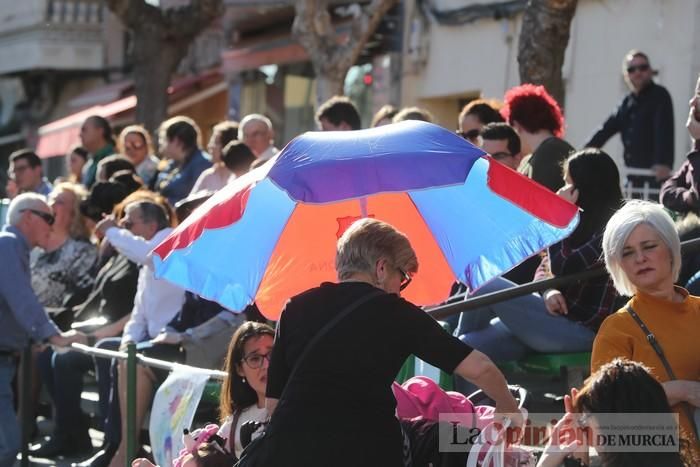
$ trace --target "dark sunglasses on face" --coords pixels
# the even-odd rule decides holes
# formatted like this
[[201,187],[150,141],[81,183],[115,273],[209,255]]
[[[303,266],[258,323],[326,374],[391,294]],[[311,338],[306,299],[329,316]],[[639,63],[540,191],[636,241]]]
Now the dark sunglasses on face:
[[127,143],[124,145],[126,149],[133,149],[137,150],[141,149],[146,145],[143,143]]
[[398,290],[402,291],[411,283],[412,279],[411,275],[410,275],[401,269],[397,268],[400,273],[402,276],[402,280],[400,284],[400,289]]
[[50,226],[54,225],[55,220],[54,216],[52,214],[37,210],[33,209],[24,209],[19,212],[24,212],[26,211],[31,213],[39,217],[43,220]]
[[649,64],[641,64],[639,65],[632,65],[627,67],[627,74],[631,74],[637,71],[643,71],[641,72],[647,71],[651,68]]
[[463,131],[456,131],[457,134],[463,138],[469,141],[474,141],[479,136],[480,132],[481,131],[477,129],[473,129],[465,132]]

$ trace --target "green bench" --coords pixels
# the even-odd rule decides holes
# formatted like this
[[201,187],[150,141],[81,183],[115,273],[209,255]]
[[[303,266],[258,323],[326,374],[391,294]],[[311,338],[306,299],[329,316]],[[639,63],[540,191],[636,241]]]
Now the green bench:
[[580,388],[590,371],[590,366],[591,352],[582,352],[580,353],[542,354],[532,354],[521,360],[512,362],[506,362],[498,365],[502,370],[510,372],[522,372],[555,377],[559,377],[566,383],[569,388],[574,387]]

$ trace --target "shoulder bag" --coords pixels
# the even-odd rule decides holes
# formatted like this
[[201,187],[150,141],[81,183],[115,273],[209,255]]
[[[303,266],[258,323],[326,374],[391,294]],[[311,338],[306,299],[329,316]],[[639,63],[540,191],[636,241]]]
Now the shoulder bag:
[[[353,311],[373,298],[384,293],[383,291],[375,290],[360,298],[350,304],[319,330],[306,346],[297,360],[288,378],[279,400],[277,407],[279,408],[285,401],[285,395],[289,386],[301,364],[313,348],[322,337],[339,322]],[[265,430],[248,445],[243,451],[239,460],[233,467],[250,467],[261,466],[264,455],[266,440],[270,435],[273,426],[274,414]],[[234,426],[231,430],[235,430]]]
[[[653,334],[630,305],[628,303],[626,310],[639,326],[646,335],[647,340],[661,361],[668,375],[671,380],[677,380],[677,379],[660,345]],[[689,408],[687,403],[683,403],[682,406],[683,411],[690,421],[693,430],[697,439],[700,439],[700,432],[699,434],[695,418],[698,412],[697,407],[694,411]]]

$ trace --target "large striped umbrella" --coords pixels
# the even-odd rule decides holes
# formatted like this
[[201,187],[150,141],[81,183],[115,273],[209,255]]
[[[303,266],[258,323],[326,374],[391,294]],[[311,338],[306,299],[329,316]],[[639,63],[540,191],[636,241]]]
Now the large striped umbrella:
[[435,304],[445,299],[452,283],[458,279],[473,290],[571,233],[578,222],[577,207],[488,157],[479,149],[444,128],[424,122],[410,121],[378,128],[347,132],[308,132],[291,141],[274,160],[240,178],[211,197],[154,250],[153,257],[157,275],[236,311],[255,301],[264,315],[277,320],[287,298],[323,282],[336,280],[334,261],[336,240],[353,221],[370,216],[388,222],[409,236],[421,266],[412,283],[403,293],[408,300],[421,305]]

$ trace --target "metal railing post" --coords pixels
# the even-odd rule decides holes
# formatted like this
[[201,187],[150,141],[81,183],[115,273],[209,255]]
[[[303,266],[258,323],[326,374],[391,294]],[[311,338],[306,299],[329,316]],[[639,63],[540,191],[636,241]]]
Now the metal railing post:
[[29,438],[32,425],[32,417],[33,413],[32,406],[32,360],[32,347],[30,342],[23,350],[20,363],[19,388],[19,406],[21,425],[21,456],[20,467],[29,467]]
[[136,367],[136,345],[130,342],[127,347],[126,376],[127,389],[126,418],[126,467],[130,467],[133,457],[134,459],[136,448],[136,440],[139,434],[140,427],[136,427],[136,388],[137,384]]

